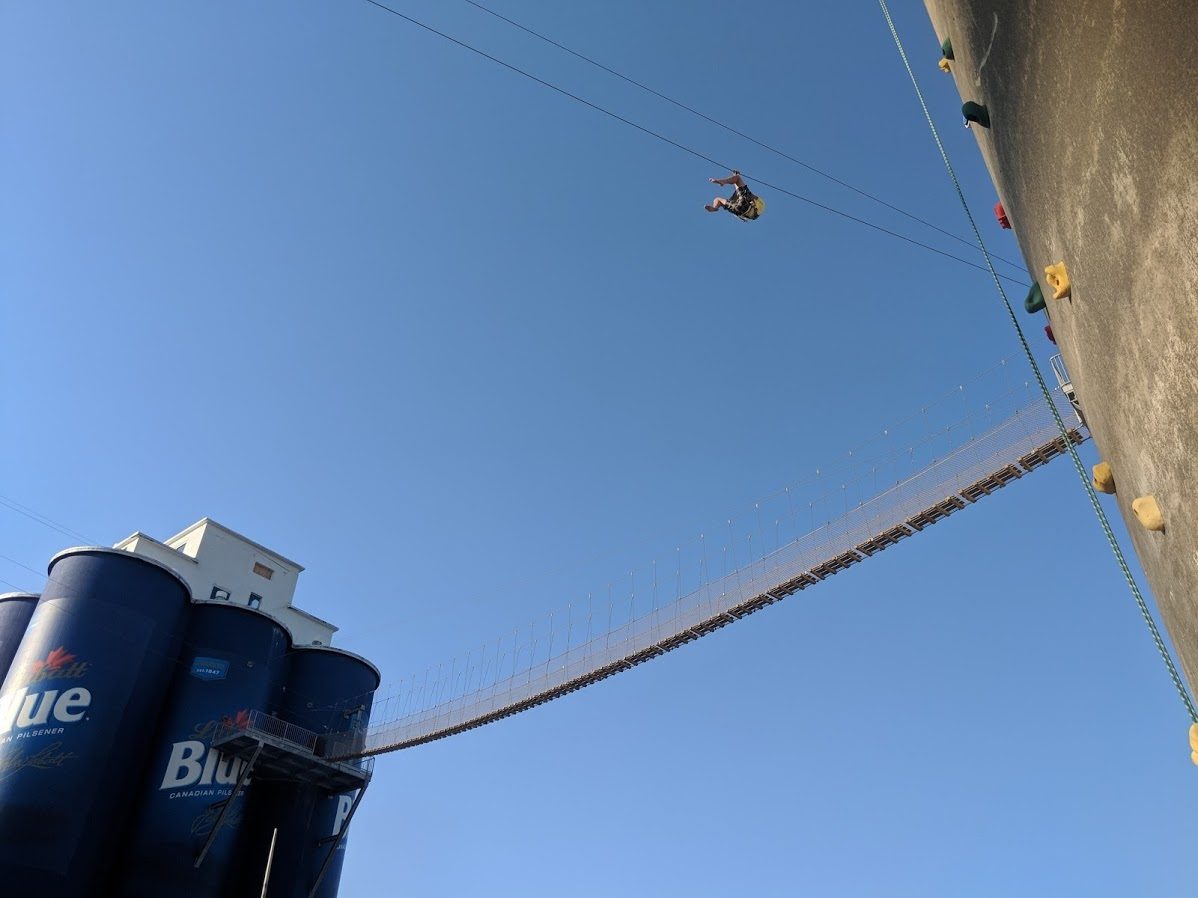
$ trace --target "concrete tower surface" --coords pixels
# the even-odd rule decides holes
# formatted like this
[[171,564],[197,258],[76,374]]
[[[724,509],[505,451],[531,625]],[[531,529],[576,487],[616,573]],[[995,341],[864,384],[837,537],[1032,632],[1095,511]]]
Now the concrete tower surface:
[[[1198,685],[1198,34],[1198,4],[1191,0],[1155,0],[1149,4],[1121,0],[925,0],[937,37],[922,44],[928,48],[925,80],[936,76],[937,44],[950,38],[954,58],[950,68],[962,100],[981,104],[989,114],[989,128],[972,127],[1031,274],[1042,286],[1052,327],[1102,459],[1110,465],[1119,505],[1192,692]],[[1054,299],[1043,269],[1063,261],[1073,286],[1067,298]],[[1135,499],[1154,497],[1164,529],[1148,529],[1133,508]]]

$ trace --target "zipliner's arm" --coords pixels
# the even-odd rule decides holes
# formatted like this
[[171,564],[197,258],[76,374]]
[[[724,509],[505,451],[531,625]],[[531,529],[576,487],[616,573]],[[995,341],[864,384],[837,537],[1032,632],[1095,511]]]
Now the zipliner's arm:
[[746,186],[744,180],[738,171],[733,171],[731,175],[725,178],[710,178],[709,182],[722,186],[728,186],[733,185],[739,187]]

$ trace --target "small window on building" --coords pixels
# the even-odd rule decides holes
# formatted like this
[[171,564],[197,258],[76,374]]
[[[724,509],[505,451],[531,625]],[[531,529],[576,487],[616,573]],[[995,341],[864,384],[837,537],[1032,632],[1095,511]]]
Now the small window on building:
[[260,607],[263,598],[257,594],[251,593],[248,602],[249,607],[256,609]]
[[214,585],[211,592],[210,599],[215,600],[229,601],[231,598],[229,591],[218,586]]
[[268,580],[273,577],[274,570],[259,562],[255,562],[252,572]]

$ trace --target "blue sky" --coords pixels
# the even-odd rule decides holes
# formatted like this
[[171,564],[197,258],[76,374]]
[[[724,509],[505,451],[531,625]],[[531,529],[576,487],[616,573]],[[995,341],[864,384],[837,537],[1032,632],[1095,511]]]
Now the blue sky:
[[[766,191],[767,214],[752,226],[704,213],[712,167],[370,7],[344,0],[309,4],[8,3],[0,14],[0,185],[2,494],[104,544],[138,529],[162,537],[207,514],[305,564],[296,603],[341,625],[337,643],[376,660],[389,680],[440,662],[573,600],[819,466],[1004,357],[1023,364],[986,275]],[[492,727],[383,759],[352,833],[341,895],[497,896],[722,895],[941,896],[1191,894],[1196,781],[1185,742],[1186,721],[1068,464],[1059,462],[949,522],[798,597],[627,675]],[[495,0],[495,9],[959,234],[967,229],[876,5],[763,2],[730,8],[713,2],[569,4]],[[506,26],[458,0],[396,0],[396,7],[743,171],[957,252],[950,243]],[[1018,259],[1015,242],[991,223],[994,195],[950,80],[935,70],[939,44],[919,3],[894,10],[975,211],[996,251]],[[73,539],[0,507],[0,578],[36,590],[44,561]],[[1051,349],[1030,317],[1029,336],[1045,361]]]

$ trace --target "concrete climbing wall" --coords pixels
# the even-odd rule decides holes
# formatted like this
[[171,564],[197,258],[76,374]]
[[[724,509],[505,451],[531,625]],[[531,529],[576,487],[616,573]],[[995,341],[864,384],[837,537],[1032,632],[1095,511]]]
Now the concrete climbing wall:
[[[1177,0],[925,0],[937,38],[909,42],[914,62],[926,61],[921,80],[938,77],[939,41],[951,37],[955,58],[952,74],[962,98],[988,107],[991,129],[972,128],[1031,271],[1043,287],[1054,331],[1102,457],[1114,468],[1118,503],[1192,690],[1198,687],[1198,1]],[[1143,530],[1131,513],[1132,499],[1154,494],[1164,515],[1165,532]],[[1065,261],[1073,284],[1070,298],[1053,301],[1043,275],[1044,265]],[[1040,323],[1028,315],[1022,320],[1037,348],[1043,348]],[[991,215],[974,196],[975,214]]]

